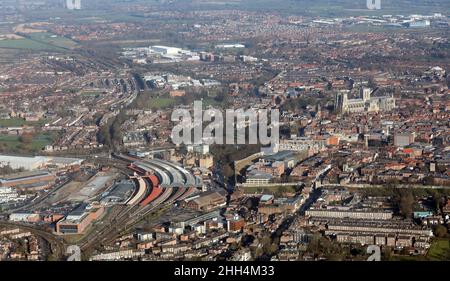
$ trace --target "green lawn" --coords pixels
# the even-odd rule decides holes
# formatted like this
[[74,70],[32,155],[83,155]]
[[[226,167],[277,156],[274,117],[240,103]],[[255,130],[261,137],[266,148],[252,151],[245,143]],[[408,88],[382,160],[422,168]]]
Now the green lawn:
[[[428,261],[427,257],[426,257],[422,255],[410,255],[394,255],[387,259],[389,261],[424,261]],[[382,259],[383,261],[383,258]]]
[[51,144],[54,138],[52,135],[43,133],[34,137],[31,143],[27,144],[21,142],[19,136],[11,135],[0,135],[0,151],[7,152],[34,152],[42,150],[45,146]]
[[44,32],[35,33],[27,34],[27,38],[18,39],[14,39],[0,40],[0,48],[11,49],[25,50],[44,51],[62,51],[76,47],[77,43],[70,39],[58,36],[54,37],[54,35],[50,33]]
[[[173,98],[169,97],[159,97],[157,98],[151,98],[149,102],[149,107],[153,109],[163,109],[172,107],[172,106],[184,104],[182,98],[178,97]],[[212,106],[219,109],[223,107],[223,103],[217,101],[212,98],[208,97],[209,98],[204,98],[202,102],[204,108],[209,107],[207,106]]]
[[36,122],[29,122],[24,119],[20,118],[12,118],[10,119],[0,119],[0,127],[20,127],[24,125],[30,126],[41,125],[46,124],[44,123],[48,120],[42,119]]
[[83,91],[82,93],[81,91],[81,96],[90,97],[94,97],[100,95],[104,94],[103,93],[103,91]]
[[208,97],[204,99],[203,100],[203,106],[206,107],[211,106],[216,108],[219,109],[223,108],[224,104],[223,102],[218,101],[213,98],[215,97]]
[[175,103],[175,99],[173,98],[157,97],[159,98],[151,98],[149,102],[149,107],[153,109],[161,109],[168,108],[174,105]]
[[40,51],[47,50],[51,50],[55,48],[49,45],[38,42],[28,39],[25,38],[23,39],[0,40],[0,48],[10,49],[31,50]]
[[429,260],[437,261],[441,261],[446,260],[446,261],[450,260],[450,239],[435,239],[432,243],[427,256],[431,259]]
[[68,48],[68,49],[76,47],[77,43],[73,41],[70,39],[45,32],[41,32],[43,33],[33,33],[29,35],[30,39],[39,42],[53,46],[64,48]]

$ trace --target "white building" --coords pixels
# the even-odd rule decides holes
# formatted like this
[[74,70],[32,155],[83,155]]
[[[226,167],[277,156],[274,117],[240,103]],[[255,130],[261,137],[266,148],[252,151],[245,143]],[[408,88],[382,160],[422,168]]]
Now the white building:
[[394,97],[390,96],[378,97],[371,97],[372,93],[372,89],[368,88],[361,88],[360,93],[360,98],[354,99],[348,99],[348,91],[341,91],[336,93],[335,106],[336,111],[343,114],[346,113],[353,113],[372,112],[387,111],[391,110],[395,108],[395,101]]
[[336,93],[335,100],[335,107],[336,111],[343,114],[348,113],[378,112],[381,111],[389,111],[395,108],[395,101],[394,97],[390,96],[376,97],[371,97],[372,89],[368,88],[361,88],[360,93],[360,98],[352,99],[348,99],[348,91],[341,91]]
[[203,144],[199,145],[191,145],[187,146],[187,150],[188,152],[192,152],[201,154],[205,155],[209,153],[209,145]]
[[44,157],[38,157],[40,156],[32,157],[20,157],[16,156],[0,155],[0,165],[1,167],[8,166],[12,168],[13,169],[18,169],[33,170],[38,169],[44,166],[46,162]]
[[10,221],[19,222],[26,222],[30,219],[29,218],[36,216],[38,214],[28,213],[13,213],[9,215],[9,219]]
[[81,8],[81,0],[66,0],[66,8],[70,10],[80,10]]
[[74,158],[52,157],[39,156],[31,157],[12,156],[6,155],[0,155],[0,167],[9,166],[13,169],[17,169],[34,170],[49,166],[54,166],[58,168],[62,168],[70,166],[79,165],[85,160],[81,159]]
[[182,49],[180,48],[164,46],[155,45],[157,46],[151,46],[150,49],[155,52],[158,53],[166,55],[177,55],[182,52]]
[[245,45],[241,44],[220,44],[215,47],[217,48],[223,49],[236,48],[245,48]]
[[285,140],[281,140],[279,144],[277,144],[277,151],[306,151],[310,150],[319,151],[325,147],[326,145],[326,140],[316,140],[306,137],[298,137],[294,138]]

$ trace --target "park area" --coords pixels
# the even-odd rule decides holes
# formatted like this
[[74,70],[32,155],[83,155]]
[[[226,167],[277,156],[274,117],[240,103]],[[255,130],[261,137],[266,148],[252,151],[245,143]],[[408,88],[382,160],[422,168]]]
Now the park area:
[[435,239],[432,243],[427,256],[430,260],[434,261],[445,260],[449,260],[450,258],[450,239]]
[[6,39],[0,40],[0,48],[11,49],[25,50],[42,51],[57,51],[61,52],[67,50],[74,49],[77,45],[77,43],[70,39],[52,34],[47,32],[40,32],[36,33],[32,33],[18,39]]
[[0,128],[3,127],[21,127],[25,125],[28,126],[37,126],[44,125],[46,121],[45,119],[42,119],[38,121],[26,121],[25,119],[21,118],[12,118],[8,119],[0,119]]
[[30,136],[6,135],[0,135],[0,152],[14,153],[23,152],[36,152],[42,150],[47,145],[51,144],[54,140],[54,136],[50,134],[46,133],[41,133],[39,134]]

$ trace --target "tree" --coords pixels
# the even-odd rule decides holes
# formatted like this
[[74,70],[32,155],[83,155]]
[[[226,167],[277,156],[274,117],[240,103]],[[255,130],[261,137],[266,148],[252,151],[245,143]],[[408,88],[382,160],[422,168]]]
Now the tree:
[[264,236],[261,241],[262,245],[263,253],[268,255],[272,255],[278,250],[278,246],[277,243],[274,243],[269,236]]
[[442,225],[438,225],[435,229],[434,232],[436,236],[442,238],[447,236],[447,229],[446,227]]
[[286,187],[285,186],[281,186],[278,188],[278,192],[276,192],[280,195],[282,195],[288,191]]
[[408,193],[404,198],[403,196],[400,202],[400,210],[401,214],[405,217],[409,217],[411,215],[413,207],[414,199],[412,194]]
[[33,135],[30,133],[26,133],[22,134],[19,138],[19,141],[24,144],[31,144],[33,140]]
[[390,260],[392,256],[392,251],[390,247],[386,247],[382,249],[384,250],[382,252],[383,256],[383,260]]
[[228,178],[229,177],[233,176],[234,174],[234,170],[229,166],[231,165],[224,165],[222,169],[222,172],[224,176]]
[[98,142],[103,144],[108,147],[111,147],[112,141],[111,143],[111,138],[109,124],[104,124],[106,125],[101,126],[97,136]]
[[373,89],[377,87],[376,81],[375,81],[373,77],[370,77],[368,80],[368,87]]
[[411,217],[413,211],[414,197],[411,191],[412,190],[410,190],[401,189],[396,192],[394,200],[399,210],[399,213],[406,218]]
[[141,90],[145,90],[145,82],[142,77],[142,76],[137,73],[135,73],[134,72],[133,77],[135,80],[140,91]]

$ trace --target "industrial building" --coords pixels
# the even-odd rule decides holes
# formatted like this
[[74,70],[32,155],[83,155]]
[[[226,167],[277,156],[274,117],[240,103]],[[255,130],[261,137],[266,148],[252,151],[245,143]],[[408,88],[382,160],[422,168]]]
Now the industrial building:
[[215,48],[220,49],[228,49],[241,48],[245,48],[245,45],[241,44],[220,44],[215,46],[217,47]]
[[407,27],[412,28],[419,28],[430,27],[431,23],[429,20],[416,20],[418,21],[414,21],[407,23]]
[[11,187],[23,191],[37,191],[45,189],[51,186],[55,182],[56,178],[53,174],[46,170],[42,170],[38,171],[26,172],[12,174],[0,177],[0,187]]
[[225,195],[218,192],[207,192],[202,194],[191,197],[184,200],[181,204],[183,207],[201,211],[206,211],[214,209],[218,207],[223,206],[226,204],[226,197]]
[[172,47],[164,46],[151,46],[150,49],[155,52],[166,55],[175,55],[179,54],[182,50],[181,48]]
[[40,217],[39,214],[31,213],[13,213],[9,215],[9,220],[15,222],[36,222],[40,221]]
[[121,180],[123,181],[116,182],[108,191],[103,194],[101,201],[102,204],[106,205],[123,204],[132,196],[134,191],[136,188],[134,181],[130,180]]
[[94,221],[98,219],[104,212],[104,207],[93,207],[85,203],[83,203],[80,205],[68,215],[63,219],[59,221],[56,225],[56,232],[59,234],[79,234],[83,233],[88,226]]
[[75,166],[79,166],[85,160],[76,158],[52,157],[40,156],[28,157],[18,156],[4,155],[0,155],[0,167],[4,166],[8,166],[14,169],[34,170],[49,167],[61,169]]
[[220,211],[221,210],[215,210],[210,212],[194,216],[184,220],[179,220],[175,217],[173,222],[174,224],[178,224],[183,228],[184,228],[188,226],[192,227],[196,225],[201,222],[203,222],[209,220],[215,219],[219,220],[221,218]]

